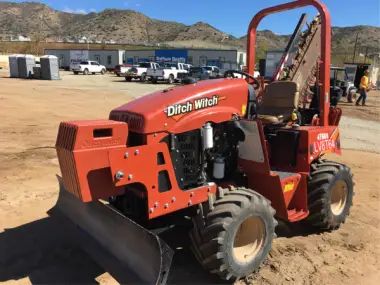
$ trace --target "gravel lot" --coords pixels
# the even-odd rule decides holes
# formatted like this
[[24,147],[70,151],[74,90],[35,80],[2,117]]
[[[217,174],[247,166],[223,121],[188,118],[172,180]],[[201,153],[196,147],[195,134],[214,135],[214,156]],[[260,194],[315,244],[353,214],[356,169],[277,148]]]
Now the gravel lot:
[[[105,75],[76,76],[67,72],[62,72],[62,81],[48,81],[9,79],[8,73],[0,70],[0,262],[0,282],[20,284],[66,284],[70,283],[103,284],[116,284],[115,280],[100,268],[79,248],[69,242],[59,224],[47,217],[46,211],[54,205],[57,197],[58,187],[55,175],[60,173],[54,147],[59,122],[63,120],[107,118],[110,110],[147,93],[164,88],[164,84],[156,85],[124,82],[125,80],[109,74]],[[348,220],[339,231],[331,233],[320,233],[310,232],[299,224],[292,225],[275,241],[269,258],[258,273],[240,284],[377,284],[380,277],[380,217],[379,208],[380,158],[378,140],[380,131],[379,114],[379,104],[380,92],[371,92],[368,101],[369,107],[356,107],[351,104],[343,103],[344,116],[341,121],[342,144],[344,149],[342,157],[330,157],[348,164],[355,174],[356,188],[355,202]],[[220,281],[211,277],[197,263],[186,248],[176,253],[172,270],[171,283],[202,284],[216,283]]]

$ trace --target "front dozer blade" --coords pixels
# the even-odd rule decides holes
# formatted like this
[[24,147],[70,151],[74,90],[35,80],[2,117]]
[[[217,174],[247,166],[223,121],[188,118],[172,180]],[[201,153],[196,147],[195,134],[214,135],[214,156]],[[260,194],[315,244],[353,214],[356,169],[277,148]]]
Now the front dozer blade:
[[98,201],[87,203],[82,202],[64,188],[61,177],[58,177],[60,188],[59,197],[55,206],[48,211],[48,215],[59,218],[61,222],[70,236],[80,243],[87,253],[103,268],[107,271],[121,284],[165,284],[167,279],[173,255],[172,249],[156,235],[127,218],[109,206]]

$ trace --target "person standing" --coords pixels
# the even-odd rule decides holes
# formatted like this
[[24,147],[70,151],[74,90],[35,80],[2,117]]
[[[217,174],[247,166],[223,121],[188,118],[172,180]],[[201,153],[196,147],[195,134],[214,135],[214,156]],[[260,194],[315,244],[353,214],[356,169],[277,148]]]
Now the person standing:
[[360,101],[362,100],[362,106],[366,106],[365,101],[366,103],[367,93],[369,90],[369,80],[368,75],[369,77],[369,72],[370,71],[366,70],[364,71],[364,75],[361,80],[360,87],[360,96],[356,102],[356,106],[359,106]]

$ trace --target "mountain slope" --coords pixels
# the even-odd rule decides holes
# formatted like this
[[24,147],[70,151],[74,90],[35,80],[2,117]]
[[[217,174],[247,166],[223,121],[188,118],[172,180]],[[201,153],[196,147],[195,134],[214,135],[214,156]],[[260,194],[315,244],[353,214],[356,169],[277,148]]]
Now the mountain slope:
[[[86,15],[67,13],[52,9],[42,3],[32,2],[15,3],[11,2],[0,2],[0,36],[9,35],[27,35],[36,38],[49,38],[53,40],[57,37],[70,36],[78,38],[84,36],[99,40],[111,39],[118,41],[132,43],[169,43],[173,46],[191,46],[194,42],[199,47],[219,47],[223,46],[231,48],[246,49],[246,37],[236,38],[221,31],[202,21],[189,26],[179,23],[152,19],[141,13],[131,10],[107,9],[98,13],[90,13]],[[341,28],[333,27],[332,53],[345,54],[353,51],[357,33],[359,34],[358,43],[358,52],[363,53],[372,51],[380,46],[380,27],[357,26]],[[283,49],[289,39],[289,35],[278,35],[268,30],[258,31],[258,47],[261,57],[264,50],[273,49]]]

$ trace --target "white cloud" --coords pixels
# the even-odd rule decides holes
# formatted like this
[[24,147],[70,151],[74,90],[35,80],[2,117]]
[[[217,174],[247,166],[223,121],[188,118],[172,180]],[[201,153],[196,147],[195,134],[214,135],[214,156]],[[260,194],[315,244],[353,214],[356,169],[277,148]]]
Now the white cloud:
[[67,7],[66,7],[62,10],[65,12],[69,13],[73,13],[74,11],[71,9]]
[[[62,10],[67,13],[82,14],[88,14],[88,12],[84,9],[73,9],[66,7]],[[91,8],[90,11],[92,10]]]
[[92,8],[88,10],[91,12],[96,12],[96,9],[94,8]]
[[76,8],[75,13],[80,14],[87,14],[86,10],[82,9],[77,9]]
[[124,2],[124,6],[128,6],[130,4],[128,2]]
[[136,7],[140,7],[142,5],[138,3],[137,2]]

